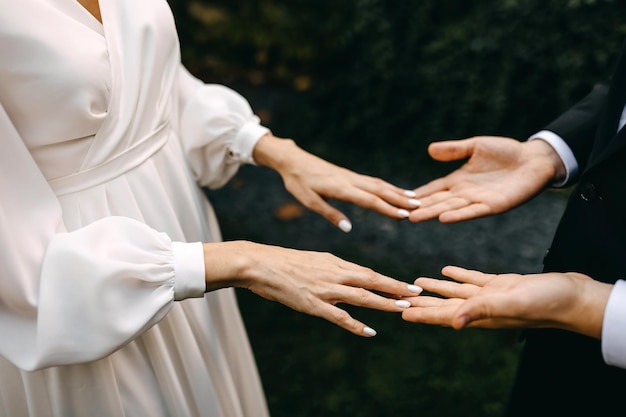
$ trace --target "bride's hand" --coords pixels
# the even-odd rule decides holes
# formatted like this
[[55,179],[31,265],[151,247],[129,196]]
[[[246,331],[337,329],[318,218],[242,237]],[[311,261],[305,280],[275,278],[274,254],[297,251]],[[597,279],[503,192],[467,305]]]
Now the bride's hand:
[[373,336],[377,333],[369,326],[351,317],[349,313],[336,306],[342,303],[391,312],[401,312],[411,304],[400,298],[418,295],[420,289],[416,287],[380,274],[372,270],[341,259],[328,253],[297,250],[242,241],[205,244],[205,255],[207,291],[230,286],[246,288],[267,299],[279,302],[297,311],[323,318],[357,335],[364,336]]
[[409,217],[409,211],[419,207],[419,201],[413,198],[414,193],[395,186],[381,179],[356,173],[328,162],[299,148],[292,140],[277,138],[269,134],[259,140],[254,150],[254,158],[257,163],[274,169],[281,175],[287,190],[307,208],[318,213],[347,233],[351,228],[351,224],[346,215],[328,203],[327,198],[352,203],[375,211],[395,219],[403,219]]

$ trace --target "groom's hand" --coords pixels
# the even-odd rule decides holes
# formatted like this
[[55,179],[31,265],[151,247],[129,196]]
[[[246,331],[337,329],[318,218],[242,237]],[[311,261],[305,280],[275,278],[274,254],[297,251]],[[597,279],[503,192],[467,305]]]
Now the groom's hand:
[[433,159],[446,162],[467,159],[466,163],[448,175],[415,189],[416,198],[420,200],[421,206],[411,212],[409,219],[413,222],[420,222],[436,218],[445,223],[453,223],[505,212],[525,202],[540,192],[550,183],[565,176],[565,169],[558,155],[548,143],[542,140],[524,142],[504,137],[480,136],[462,140],[445,141],[432,143],[427,150]]
[[468,327],[495,328],[557,328],[574,332],[597,338],[601,336],[604,311],[612,289],[612,285],[593,280],[588,276],[575,272],[520,275],[516,274],[489,274],[452,266],[446,266],[441,273],[452,280],[438,279],[422,277],[415,280],[415,285],[434,296],[423,295],[408,299],[412,306],[402,312],[402,316],[405,321],[453,327],[457,329]]

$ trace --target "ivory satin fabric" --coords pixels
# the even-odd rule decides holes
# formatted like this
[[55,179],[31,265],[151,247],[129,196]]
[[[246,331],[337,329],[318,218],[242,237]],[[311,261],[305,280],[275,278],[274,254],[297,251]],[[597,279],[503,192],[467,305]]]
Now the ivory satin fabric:
[[102,25],[75,0],[0,0],[0,416],[116,417],[267,416],[267,408],[245,330],[231,288],[204,295],[204,271],[201,242],[219,241],[219,230],[212,209],[198,186],[219,187],[229,180],[242,163],[252,163],[251,152],[256,141],[266,132],[243,97],[222,86],[202,84],[181,66],[178,40],[172,14],[166,0],[100,0]]

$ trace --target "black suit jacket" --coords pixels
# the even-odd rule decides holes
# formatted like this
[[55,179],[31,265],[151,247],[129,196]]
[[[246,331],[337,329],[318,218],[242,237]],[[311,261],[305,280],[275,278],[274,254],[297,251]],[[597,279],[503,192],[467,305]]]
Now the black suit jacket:
[[612,157],[626,145],[626,131],[617,132],[619,119],[626,101],[626,41],[619,56],[612,79],[596,85],[588,95],[545,128],[556,133],[566,141],[574,153],[582,173],[598,168],[607,159]]
[[[626,278],[626,129],[617,132],[619,119],[626,100],[626,47],[623,47],[611,82],[598,84],[586,97],[545,128],[563,137],[573,151],[580,169],[577,181],[544,262],[544,271],[580,272],[602,281],[612,283],[621,278]],[[602,357],[600,341],[573,333],[550,329],[527,331],[507,416],[589,416],[626,415],[626,404],[622,396],[626,395],[626,370],[606,365]]]

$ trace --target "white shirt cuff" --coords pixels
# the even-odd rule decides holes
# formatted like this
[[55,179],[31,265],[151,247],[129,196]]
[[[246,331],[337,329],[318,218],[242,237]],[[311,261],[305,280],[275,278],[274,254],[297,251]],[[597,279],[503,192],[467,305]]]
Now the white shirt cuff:
[[553,187],[563,187],[569,182],[570,178],[575,177],[578,172],[578,165],[575,157],[572,151],[565,141],[558,135],[553,132],[547,130],[543,130],[529,137],[528,141],[539,139],[543,140],[552,146],[564,164],[566,172],[565,178],[557,183],[552,184]]
[[179,242],[173,242],[173,249],[175,273],[175,280],[174,284],[175,300],[178,301],[188,298],[196,298],[203,297],[206,290],[204,254],[203,246],[202,242],[187,243]]
[[606,306],[604,315],[602,333],[602,351],[605,362],[609,365],[626,368],[626,281],[622,280],[618,280],[614,286]]
[[268,128],[260,125],[258,117],[254,116],[253,120],[247,122],[241,127],[229,148],[229,157],[237,162],[241,163],[256,164],[253,158],[253,152],[254,148],[261,137],[270,132]]

